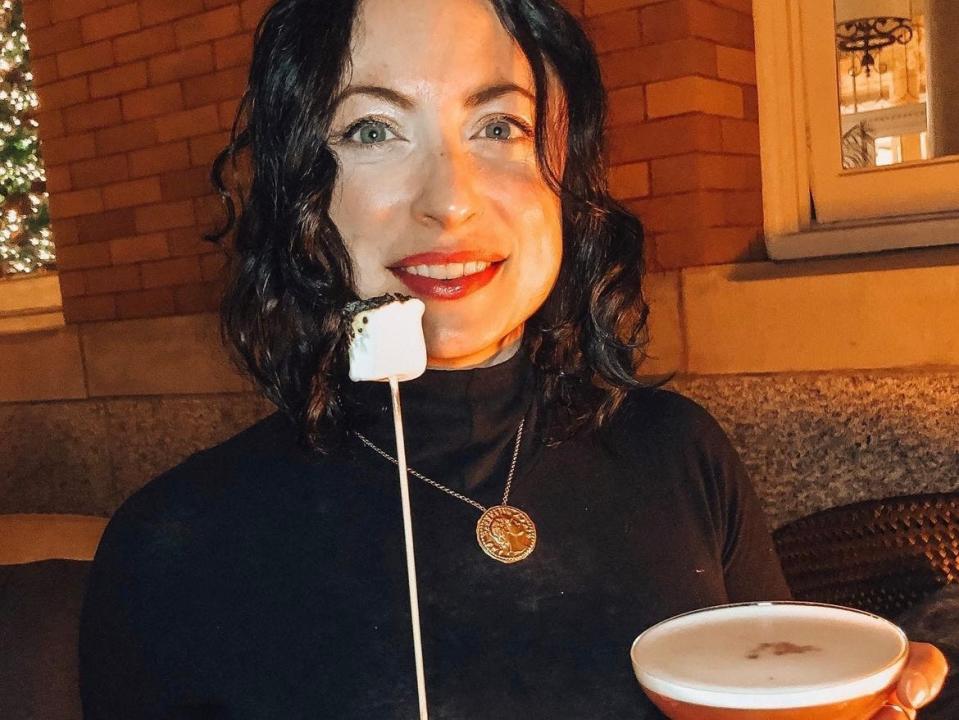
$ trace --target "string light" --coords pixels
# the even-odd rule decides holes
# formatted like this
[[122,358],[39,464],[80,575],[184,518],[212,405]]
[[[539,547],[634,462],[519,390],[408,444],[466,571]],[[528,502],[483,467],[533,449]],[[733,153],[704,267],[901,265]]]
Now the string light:
[[35,191],[46,186],[46,175],[40,159],[40,147],[36,131],[39,125],[33,116],[39,105],[39,100],[32,87],[33,75],[29,70],[29,45],[23,20],[21,0],[1,0],[0,5],[0,161],[0,275],[32,273],[55,264],[56,256],[48,218],[48,193]]

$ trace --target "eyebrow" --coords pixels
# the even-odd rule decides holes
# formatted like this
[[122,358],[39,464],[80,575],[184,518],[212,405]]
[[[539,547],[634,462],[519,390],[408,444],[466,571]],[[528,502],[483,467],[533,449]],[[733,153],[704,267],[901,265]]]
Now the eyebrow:
[[[348,88],[337,97],[333,104],[334,109],[349,97],[358,94],[364,94],[379,98],[395,105],[405,110],[412,110],[415,106],[415,102],[409,97],[389,88],[373,85],[356,85]],[[521,86],[508,82],[503,82],[484,86],[468,96],[464,104],[468,109],[484,104],[509,93],[519,93],[535,104],[535,99],[534,95]]]

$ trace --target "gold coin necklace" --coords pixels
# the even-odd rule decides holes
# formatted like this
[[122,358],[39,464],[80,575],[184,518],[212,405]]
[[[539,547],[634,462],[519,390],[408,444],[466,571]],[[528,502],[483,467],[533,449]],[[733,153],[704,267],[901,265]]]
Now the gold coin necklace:
[[[528,514],[518,508],[508,505],[508,499],[516,467],[525,421],[525,416],[519,425],[502,503],[488,508],[477,502],[431,479],[411,468],[407,468],[408,472],[429,484],[478,509],[483,513],[476,526],[476,536],[478,543],[484,552],[495,560],[508,564],[517,562],[529,556],[535,547],[537,536],[536,528]],[[353,431],[365,445],[398,466],[398,461],[373,443],[358,431]]]

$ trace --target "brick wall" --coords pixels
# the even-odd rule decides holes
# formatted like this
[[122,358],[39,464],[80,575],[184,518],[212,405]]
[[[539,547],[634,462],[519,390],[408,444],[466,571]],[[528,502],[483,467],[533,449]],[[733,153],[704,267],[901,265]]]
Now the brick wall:
[[609,136],[611,188],[643,221],[649,237],[649,266],[654,270],[764,259],[758,116],[751,0],[569,0],[566,6],[581,13],[598,52],[610,100]]
[[[214,310],[224,255],[199,237],[219,221],[221,208],[209,182],[210,162],[225,142],[246,78],[252,31],[269,0],[23,0],[40,108],[37,116],[67,323],[176,315]],[[652,270],[763,258],[756,89],[750,0],[562,0],[584,22],[598,50],[610,99],[610,177],[612,188],[644,221],[650,238],[649,263]]]
[[215,309],[223,253],[199,237],[220,221],[219,203],[209,180],[210,162],[225,142],[246,77],[253,29],[267,3],[255,0],[24,0],[24,11],[40,108],[37,118],[50,196],[51,222],[57,249],[65,316],[68,323],[185,314]]

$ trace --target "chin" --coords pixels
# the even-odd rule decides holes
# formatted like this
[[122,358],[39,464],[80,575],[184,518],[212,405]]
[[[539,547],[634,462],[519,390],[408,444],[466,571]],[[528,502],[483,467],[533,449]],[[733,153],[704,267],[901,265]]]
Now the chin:
[[444,360],[450,360],[467,357],[477,354],[496,342],[499,336],[485,328],[482,334],[478,332],[472,333],[466,330],[451,331],[447,330],[437,330],[425,327],[425,337],[428,356],[433,359]]

